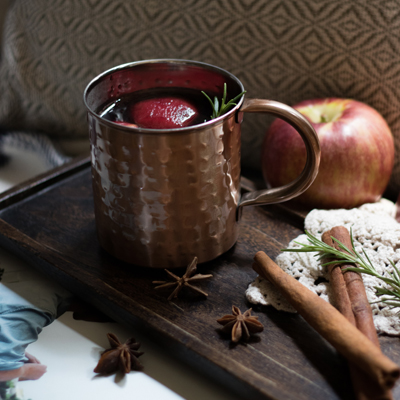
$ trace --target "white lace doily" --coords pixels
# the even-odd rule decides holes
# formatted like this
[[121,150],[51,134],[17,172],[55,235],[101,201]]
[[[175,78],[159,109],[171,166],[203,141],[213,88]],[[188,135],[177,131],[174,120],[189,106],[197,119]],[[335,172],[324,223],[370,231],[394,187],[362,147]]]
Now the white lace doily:
[[[335,226],[342,225],[352,230],[355,248],[359,252],[365,250],[376,270],[381,274],[386,270],[391,271],[390,259],[400,268],[400,224],[394,218],[396,209],[394,203],[383,198],[380,202],[364,205],[359,208],[348,210],[312,210],[305,219],[305,229],[320,240],[322,233]],[[297,279],[308,288],[329,302],[330,294],[329,277],[325,269],[321,267],[314,253],[283,252],[277,257],[276,262],[283,270]],[[246,291],[246,298],[253,304],[271,305],[277,309],[289,312],[296,312],[274,286],[264,279],[257,277],[255,281],[251,283]],[[400,335],[400,319],[399,308],[391,309],[383,302],[371,304],[376,328],[378,333],[385,333],[391,335]],[[378,300],[374,286],[385,286],[382,281],[366,274],[362,274],[369,302],[372,303]],[[301,235],[288,244],[288,248],[301,247],[293,242],[309,243],[306,235]]]

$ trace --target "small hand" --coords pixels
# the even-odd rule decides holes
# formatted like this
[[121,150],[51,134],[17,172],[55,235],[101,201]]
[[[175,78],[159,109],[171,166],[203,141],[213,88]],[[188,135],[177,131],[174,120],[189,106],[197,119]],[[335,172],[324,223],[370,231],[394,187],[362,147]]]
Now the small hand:
[[25,355],[28,359],[28,363],[40,364],[40,361],[34,356],[27,352],[25,352]]
[[40,361],[34,356],[26,352],[25,355],[28,359],[28,362],[21,367],[17,369],[0,371],[0,381],[6,381],[11,380],[17,378],[20,380],[36,380],[43,376],[47,369],[47,366],[40,363]]
[[47,366],[44,365],[39,363],[26,363],[20,368],[21,372],[21,375],[19,375],[19,380],[23,381],[24,380],[36,380],[43,376],[44,374],[47,370]]

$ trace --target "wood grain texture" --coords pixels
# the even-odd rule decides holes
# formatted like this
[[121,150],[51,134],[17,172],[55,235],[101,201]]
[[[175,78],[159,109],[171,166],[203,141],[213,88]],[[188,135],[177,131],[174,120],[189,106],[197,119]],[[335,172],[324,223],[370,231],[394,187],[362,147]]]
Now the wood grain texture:
[[[153,280],[163,280],[167,278],[165,271],[140,268],[117,261],[101,249],[96,239],[90,169],[81,163],[76,170],[65,171],[49,181],[47,186],[42,182],[35,191],[31,182],[27,196],[21,195],[21,187],[14,201],[11,192],[7,198],[7,204],[0,203],[0,245],[9,249],[52,278],[117,321],[136,328],[144,329],[151,336],[171,349],[171,356],[180,358],[247,399],[354,399],[346,365],[333,348],[324,340],[298,315],[279,312],[269,307],[253,306],[253,312],[264,325],[265,329],[247,344],[231,345],[229,337],[221,336],[216,320],[231,311],[232,303],[244,311],[253,305],[247,303],[244,293],[248,285],[257,276],[251,267],[254,254],[261,249],[273,259],[294,238],[301,233],[298,225],[301,214],[285,213],[284,208],[268,207],[250,207],[244,210],[241,222],[239,241],[232,249],[217,259],[198,266],[198,272],[205,274],[211,273],[215,278],[200,283],[200,287],[209,294],[207,300],[184,291],[182,297],[171,302],[167,301],[168,293],[154,290]],[[395,361],[400,362],[400,346],[397,338],[385,338],[381,341],[382,351]],[[400,392],[395,390],[395,398],[400,398]]]

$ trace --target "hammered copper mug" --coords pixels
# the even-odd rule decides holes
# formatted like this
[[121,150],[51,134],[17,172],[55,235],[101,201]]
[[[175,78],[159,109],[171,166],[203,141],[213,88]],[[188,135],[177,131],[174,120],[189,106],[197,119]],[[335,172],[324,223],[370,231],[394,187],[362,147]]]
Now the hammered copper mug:
[[[190,88],[205,92],[212,96],[222,97],[224,82],[228,89],[228,99],[235,97],[244,90],[242,83],[235,76],[220,68],[200,62],[164,59],[135,62],[119,66],[104,72],[89,83],[83,96],[87,110],[90,136],[95,217],[99,242],[105,250],[120,260],[140,266],[159,268],[184,267],[197,255],[199,263],[213,259],[230,249],[238,239],[240,209],[245,206],[276,203],[288,200],[304,192],[311,184],[317,175],[320,158],[320,149],[317,135],[307,120],[293,108],[275,101],[241,98],[237,105],[222,116],[197,125],[174,129],[147,129],[123,126],[100,117],[98,109],[111,100],[133,92],[155,88]],[[240,194],[240,167],[241,123],[244,112],[260,112],[272,114],[287,121],[295,127],[302,137],[306,146],[307,158],[306,166],[300,176],[290,184],[279,188]]]

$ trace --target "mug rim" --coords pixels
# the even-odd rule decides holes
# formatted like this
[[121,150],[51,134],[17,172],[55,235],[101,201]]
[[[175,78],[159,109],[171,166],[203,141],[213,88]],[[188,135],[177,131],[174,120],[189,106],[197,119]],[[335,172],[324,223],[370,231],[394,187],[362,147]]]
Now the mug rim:
[[228,71],[222,68],[205,62],[183,59],[171,59],[166,58],[162,59],[152,59],[136,61],[122,64],[116,66],[108,69],[99,74],[88,83],[83,94],[83,99],[87,112],[103,123],[113,128],[130,133],[147,133],[152,134],[177,133],[184,133],[195,130],[202,129],[218,124],[239,110],[244,100],[244,94],[234,107],[221,116],[202,123],[191,126],[167,129],[154,129],[126,126],[104,119],[89,106],[87,100],[88,95],[91,89],[106,76],[113,73],[139,65],[148,64],[166,63],[175,64],[183,64],[197,66],[216,71],[228,77],[236,82],[240,88],[240,93],[245,90],[241,81],[234,75]]

